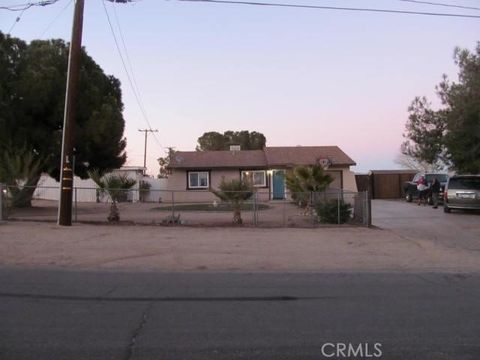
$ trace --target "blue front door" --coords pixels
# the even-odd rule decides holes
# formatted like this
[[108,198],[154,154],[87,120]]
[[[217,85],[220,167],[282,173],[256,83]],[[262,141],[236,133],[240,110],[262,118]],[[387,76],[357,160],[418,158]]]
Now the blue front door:
[[274,200],[279,199],[284,199],[285,195],[285,174],[283,170],[275,170],[277,171],[273,171],[272,179],[273,191],[273,198]]

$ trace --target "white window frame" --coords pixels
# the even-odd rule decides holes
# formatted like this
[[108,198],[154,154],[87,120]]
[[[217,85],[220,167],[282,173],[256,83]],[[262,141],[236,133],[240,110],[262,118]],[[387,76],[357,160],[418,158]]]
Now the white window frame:
[[[208,171],[188,171],[187,174],[188,189],[208,189],[210,185],[210,175]],[[190,182],[191,178],[191,174],[197,174],[198,184],[200,184],[200,175],[206,175],[207,182],[206,186],[199,185],[195,186],[192,186]]]
[[267,180],[266,176],[267,174],[266,170],[247,170],[241,172],[241,178],[244,179],[248,176],[252,175],[252,179],[254,179],[254,173],[262,173],[263,177],[263,183],[261,184],[253,184],[254,187],[267,187]]

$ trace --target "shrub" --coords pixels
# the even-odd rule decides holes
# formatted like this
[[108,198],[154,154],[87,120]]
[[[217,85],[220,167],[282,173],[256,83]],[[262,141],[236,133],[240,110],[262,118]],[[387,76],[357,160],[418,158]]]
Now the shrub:
[[339,201],[335,200],[329,200],[329,201],[317,203],[315,207],[316,212],[321,223],[336,224],[342,224],[347,222],[350,218],[352,209],[350,204],[346,203],[342,200]]

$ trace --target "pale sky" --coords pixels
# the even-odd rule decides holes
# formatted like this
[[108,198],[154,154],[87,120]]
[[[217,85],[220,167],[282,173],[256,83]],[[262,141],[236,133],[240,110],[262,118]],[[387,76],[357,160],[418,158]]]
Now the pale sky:
[[[444,73],[455,80],[457,70],[452,57],[455,45],[473,50],[480,39],[480,19],[253,6],[225,4],[151,0],[142,0],[132,4],[105,3],[127,67],[138,88],[138,94],[151,127],[160,131],[148,137],[147,172],[155,176],[158,172],[157,158],[164,155],[165,148],[171,146],[179,150],[194,150],[198,137],[207,131],[246,130],[263,132],[269,146],[338,145],[359,164],[353,170],[363,172],[374,169],[394,169],[399,167],[394,161],[399,152],[409,104],[416,95],[425,95],[435,100],[435,88]],[[87,51],[103,69],[121,80],[125,112],[128,165],[143,165],[144,134],[137,131],[149,127],[130,85],[115,44],[101,0],[86,0],[84,20],[83,45]],[[0,31],[25,40],[59,38],[70,41],[73,6],[72,0],[61,0],[53,5],[30,8],[22,13],[0,10]],[[356,7],[480,15],[480,11],[429,5],[397,0],[281,0],[268,2],[345,7]],[[479,0],[438,0],[438,3],[480,7]],[[24,4],[25,0],[0,0],[0,6]],[[119,23],[127,51],[126,55],[117,24]]]

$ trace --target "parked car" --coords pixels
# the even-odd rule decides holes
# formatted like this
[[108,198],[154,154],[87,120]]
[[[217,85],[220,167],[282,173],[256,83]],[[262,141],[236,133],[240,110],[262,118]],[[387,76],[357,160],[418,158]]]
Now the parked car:
[[449,178],[444,195],[444,212],[448,213],[453,209],[461,209],[480,210],[480,175],[456,175]]
[[[421,172],[416,174],[412,180],[404,183],[404,188],[405,199],[407,202],[411,202],[419,196],[417,188],[417,183],[420,177],[424,177],[429,188],[435,176],[440,183],[440,187],[439,200],[443,199],[444,190],[448,179],[448,175],[444,173],[423,173]],[[431,193],[428,189],[427,197],[427,201],[430,206],[433,202]]]

